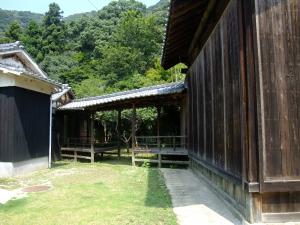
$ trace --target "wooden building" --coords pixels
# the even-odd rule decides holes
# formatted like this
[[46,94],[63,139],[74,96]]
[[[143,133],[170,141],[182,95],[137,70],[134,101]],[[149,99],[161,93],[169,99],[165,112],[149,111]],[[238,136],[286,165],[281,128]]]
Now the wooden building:
[[1,44],[0,47],[0,176],[10,176],[35,170],[41,168],[47,168],[50,161],[49,157],[51,134],[51,101],[50,96],[60,88],[60,84],[48,79],[46,75],[37,65],[21,46],[19,42],[8,44]]
[[[110,151],[118,149],[118,155],[120,155],[121,142],[120,137],[122,131],[121,112],[126,109],[132,109],[131,128],[131,136],[129,133],[132,147],[132,163],[146,161],[157,163],[160,167],[161,164],[174,163],[187,164],[186,138],[185,107],[183,107],[186,96],[186,87],[183,81],[147,87],[105,95],[73,100],[67,104],[59,107],[56,118],[58,126],[62,156],[76,159],[87,159],[93,162],[96,154],[113,153]],[[142,129],[137,129],[137,125],[136,108],[156,107],[157,111],[157,116],[156,125],[154,131],[151,135],[144,133]],[[117,120],[115,124],[117,129],[113,129],[112,140],[108,142],[103,140],[103,128],[100,123],[95,123],[94,117],[97,112],[118,110]],[[184,158],[184,160],[168,160],[169,156],[184,156],[176,158]],[[155,157],[150,159],[142,156],[150,154]],[[130,131],[127,126],[123,131]],[[161,114],[163,108],[164,110],[164,115]]]
[[170,11],[162,60],[163,67],[167,69],[180,62],[187,64],[189,68],[186,81],[188,88],[188,148],[192,167],[202,178],[207,180],[234,210],[250,222],[277,222],[300,221],[300,40],[300,0],[224,0],[220,1],[210,0],[171,0]]
[[53,93],[51,97],[52,103],[52,115],[53,119],[52,120],[52,136],[51,155],[52,161],[62,160],[61,159],[61,152],[60,148],[61,148],[60,144],[62,143],[62,136],[59,131],[62,130],[63,124],[64,122],[57,112],[58,108],[70,102],[75,99],[75,95],[73,91],[69,85],[67,84],[63,84],[60,91],[54,94]]

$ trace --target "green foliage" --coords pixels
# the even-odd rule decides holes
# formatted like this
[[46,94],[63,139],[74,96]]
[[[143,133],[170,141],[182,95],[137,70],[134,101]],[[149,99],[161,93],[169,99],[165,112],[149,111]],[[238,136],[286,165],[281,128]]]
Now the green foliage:
[[19,22],[17,21],[13,21],[9,26],[6,32],[5,31],[5,35],[10,41],[14,42],[20,40],[21,40],[22,34],[23,32]]
[[166,22],[166,18],[168,14],[169,4],[170,6],[170,0],[160,0],[158,3],[152,6],[147,9],[147,13],[157,17],[159,19],[158,22],[160,25],[164,26],[164,25]]
[[144,73],[146,69],[150,67],[153,63],[154,57],[158,55],[160,51],[160,46],[162,45],[163,37],[163,31],[162,27],[158,26],[156,22],[157,20],[156,18],[150,15],[149,16],[145,16],[138,11],[131,11],[133,10],[125,12],[119,23],[113,36],[114,38],[115,45],[125,46],[134,50],[138,50],[141,54],[140,59],[145,63],[145,67],[140,69],[139,73]]
[[103,95],[105,92],[105,85],[107,84],[100,79],[95,77],[91,77],[89,78],[84,80],[78,84],[77,83],[74,87],[74,91],[76,92],[76,96],[79,98],[92,96],[96,96]]
[[[84,97],[93,96],[170,82],[184,79],[184,75],[180,72],[184,65],[178,65],[167,71],[160,66],[160,57],[165,23],[169,4],[168,0],[162,0],[154,6],[147,9],[145,5],[135,0],[117,0],[111,2],[101,10],[72,16],[67,18],[63,18],[63,12],[56,3],[51,3],[40,24],[36,20],[29,22],[24,27],[17,22],[13,22],[6,31],[4,36],[0,36],[0,43],[18,40],[23,42],[27,50],[40,64],[42,68],[51,78],[70,85],[78,97]],[[143,129],[149,129],[154,126],[156,115],[156,109],[144,109],[136,111],[138,122],[143,121]],[[103,113],[100,120],[111,124],[116,115],[112,113]],[[121,114],[125,121],[131,122],[125,118],[132,112],[128,110]]]
[[49,6],[49,11],[45,13],[45,15],[43,19],[43,24],[47,27],[48,27],[54,24],[58,26],[61,25],[63,17],[62,15],[63,13],[60,9],[59,5],[56,3],[51,3]]
[[51,3],[49,6],[49,10],[45,15],[43,21],[43,37],[44,41],[43,44],[42,51],[44,55],[48,54],[57,53],[62,53],[64,49],[66,40],[66,29],[64,21],[61,19],[63,18],[62,13],[63,13],[60,9],[59,5],[55,3]]
[[34,21],[37,23],[41,23],[43,16],[42,14],[39,14],[26,11],[16,11],[6,10],[0,9],[0,34],[6,30],[7,30],[9,25],[14,21],[18,21],[20,24],[22,28],[23,28],[27,27],[30,22],[30,21]]
[[74,71],[79,65],[79,63],[77,59],[77,55],[78,53],[70,51],[67,51],[59,55],[54,53],[46,55],[46,56],[41,64],[42,67],[48,74],[52,79],[58,80],[64,83],[69,83],[75,84],[85,79],[89,77],[87,76],[80,77],[81,73],[77,74],[79,75],[74,75]]
[[107,46],[102,49],[103,60],[100,63],[101,73],[106,76],[103,77],[108,81],[108,85],[112,85],[119,81],[123,80],[130,77],[132,75],[139,72],[145,68],[145,63],[142,59],[142,53],[136,49],[131,48],[123,46]]
[[23,42],[26,47],[26,49],[39,63],[43,58],[43,56],[40,50],[43,46],[42,34],[42,30],[39,24],[32,20],[28,25],[25,30],[25,33],[22,39]]

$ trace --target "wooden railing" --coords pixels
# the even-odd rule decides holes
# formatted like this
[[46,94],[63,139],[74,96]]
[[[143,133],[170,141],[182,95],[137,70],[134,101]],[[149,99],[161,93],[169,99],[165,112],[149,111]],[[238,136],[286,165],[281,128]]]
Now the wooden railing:
[[89,137],[81,137],[77,138],[69,137],[66,139],[66,143],[63,144],[63,147],[87,147],[91,146],[91,138]]
[[148,149],[152,149],[155,148],[161,150],[166,149],[170,150],[171,149],[175,151],[179,149],[181,150],[185,150],[187,146],[187,137],[185,136],[136,136],[136,148]]
[[[64,147],[91,147],[91,138],[89,137],[81,137],[77,138],[69,137],[65,140],[67,141],[61,145]],[[117,146],[118,142],[116,141],[112,141],[105,143],[101,142],[97,140],[94,140],[93,143],[95,146],[100,147],[113,146]]]
[[[187,140],[186,136],[135,136],[135,145],[132,151],[132,165],[135,166],[137,162],[144,162],[157,163],[160,168],[162,164],[178,164],[189,165],[189,160],[185,158],[188,157],[187,146]],[[181,158],[173,159],[168,157],[177,156]],[[155,156],[149,159],[149,154]]]
[[116,154],[120,157],[120,147],[117,143],[113,142],[107,143],[103,143],[97,142],[95,139],[92,143],[90,137],[82,137],[76,138],[68,137],[66,143],[62,144],[61,151],[61,156],[64,157],[69,158],[73,158],[76,162],[78,158],[79,159],[87,159],[91,161],[92,162],[94,162],[94,158],[95,154],[101,154],[102,157],[104,153],[108,155],[108,151],[111,151],[116,149],[118,150]]

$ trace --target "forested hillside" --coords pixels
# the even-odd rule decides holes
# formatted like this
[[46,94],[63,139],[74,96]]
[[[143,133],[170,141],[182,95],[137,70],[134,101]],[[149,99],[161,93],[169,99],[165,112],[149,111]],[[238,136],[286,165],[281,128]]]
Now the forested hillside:
[[77,15],[64,21],[62,10],[56,3],[49,4],[49,11],[44,15],[40,24],[32,20],[24,29],[17,21],[9,25],[4,34],[0,39],[1,42],[13,42],[17,40],[22,41],[27,50],[38,62],[51,78],[71,85],[78,97],[98,95],[115,91],[136,88],[144,86],[163,83],[183,79],[179,69],[180,65],[166,72],[160,65],[160,57],[167,14],[168,0],[162,0],[154,6],[147,9],[145,5],[135,0],[120,0],[112,2],[97,12]]
[[25,28],[29,23],[32,20],[38,23],[40,23],[42,20],[43,16],[42,14],[34,13],[26,11],[18,11],[8,10],[4,10],[0,8],[0,33],[5,31],[10,23],[16,20],[17,21],[20,23],[21,27]]

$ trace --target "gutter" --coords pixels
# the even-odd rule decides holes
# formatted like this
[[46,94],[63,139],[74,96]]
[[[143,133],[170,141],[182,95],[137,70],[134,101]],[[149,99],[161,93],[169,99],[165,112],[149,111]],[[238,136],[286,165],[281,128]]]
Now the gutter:
[[50,95],[50,105],[49,114],[50,112],[49,119],[49,149],[48,164],[48,168],[51,168],[52,154],[52,100]]

